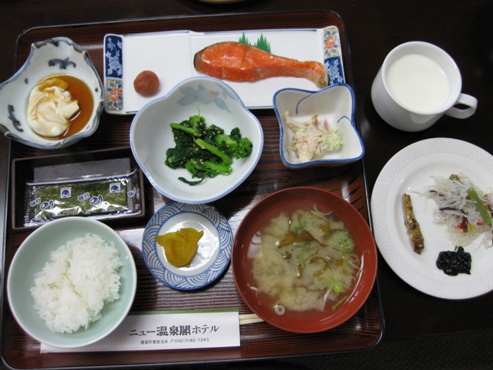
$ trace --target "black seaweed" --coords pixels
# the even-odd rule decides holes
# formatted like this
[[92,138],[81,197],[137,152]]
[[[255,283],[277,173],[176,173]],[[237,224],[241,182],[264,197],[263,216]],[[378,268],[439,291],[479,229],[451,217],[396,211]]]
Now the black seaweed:
[[470,252],[465,252],[463,247],[459,246],[453,251],[444,251],[440,252],[437,259],[436,264],[439,269],[443,270],[445,274],[452,276],[456,276],[460,273],[470,274],[471,267],[472,263],[472,258]]

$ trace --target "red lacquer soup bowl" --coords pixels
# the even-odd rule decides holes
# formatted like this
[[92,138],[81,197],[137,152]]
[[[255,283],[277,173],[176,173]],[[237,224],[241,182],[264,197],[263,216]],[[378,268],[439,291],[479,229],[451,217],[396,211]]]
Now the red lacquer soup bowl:
[[[366,221],[354,207],[342,198],[328,191],[311,187],[298,187],[279,191],[268,196],[255,205],[243,219],[236,232],[233,244],[232,259],[233,276],[238,290],[245,302],[253,312],[266,322],[276,327],[287,331],[299,333],[312,333],[324,331],[335,327],[345,322],[358,312],[367,299],[375,283],[377,268],[377,253],[373,235]],[[273,294],[268,294],[260,288],[253,271],[254,259],[259,257],[258,251],[264,246],[258,242],[260,233],[273,219],[283,212],[290,215],[299,210],[314,210],[323,214],[335,213],[338,221],[344,221],[344,227],[350,234],[354,243],[353,254],[359,257],[359,268],[355,270],[352,286],[345,291],[342,298],[332,302],[324,301],[323,308],[301,310],[285,308],[277,304],[278,298]]]

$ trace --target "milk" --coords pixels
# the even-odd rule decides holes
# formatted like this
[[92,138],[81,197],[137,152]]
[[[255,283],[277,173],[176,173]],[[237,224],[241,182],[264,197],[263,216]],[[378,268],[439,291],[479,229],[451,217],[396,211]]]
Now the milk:
[[396,100],[402,105],[412,110],[422,112],[432,112],[440,109],[447,100],[449,95],[449,83],[446,75],[437,63],[431,59],[422,55],[414,54],[408,54],[392,63],[387,72],[387,82],[389,90]]

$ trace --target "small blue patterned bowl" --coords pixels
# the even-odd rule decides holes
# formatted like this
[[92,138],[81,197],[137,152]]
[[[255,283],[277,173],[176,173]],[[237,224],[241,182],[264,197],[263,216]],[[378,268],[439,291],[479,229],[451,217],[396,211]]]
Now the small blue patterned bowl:
[[[195,290],[207,286],[220,278],[229,265],[232,247],[233,235],[230,225],[224,215],[211,205],[201,204],[187,204],[175,202],[169,202],[154,214],[146,226],[142,240],[142,251],[145,262],[150,271],[158,281],[176,290]],[[156,237],[171,232],[175,232],[184,227],[189,227],[204,232],[198,243],[198,249],[190,264],[185,267],[176,267],[168,262],[163,247],[156,242]]]
[[[292,88],[283,89],[276,92],[273,99],[274,109],[280,125],[280,154],[283,164],[290,169],[300,169],[314,167],[331,167],[345,165],[356,161],[364,157],[365,147],[355,124],[355,111],[356,107],[354,93],[351,87],[346,84],[337,84],[315,91],[309,91]],[[307,152],[314,153],[306,147],[312,149],[315,144],[320,145],[320,141],[317,142],[315,133],[321,135],[321,129],[327,130],[327,126],[323,126],[326,121],[329,129],[339,137],[340,148],[332,148],[328,145],[315,156],[303,155]],[[306,126],[298,125],[294,130],[292,120],[305,124],[317,115],[318,126],[319,130],[311,131],[311,135],[304,135],[303,128],[307,132]],[[326,138],[331,136],[323,134]],[[289,112],[289,119],[286,117]]]
[[[135,159],[154,188],[163,195],[178,202],[192,204],[209,203],[221,198],[233,191],[249,176],[256,166],[262,153],[263,145],[263,132],[260,122],[245,106],[235,91],[221,80],[209,77],[193,77],[183,81],[176,86],[165,96],[154,100],[143,107],[134,117],[130,130],[130,145]],[[238,127],[243,137],[248,137],[253,144],[252,154],[247,158],[233,160],[232,171],[229,175],[219,175],[214,178],[206,178],[200,185],[191,186],[179,180],[179,176],[192,181],[190,173],[184,169],[172,169],[165,164],[167,149],[175,147],[175,144],[170,123],[179,123],[198,113],[205,118],[207,126],[213,124],[222,128],[228,134],[233,128]]]
[[[86,50],[81,47],[68,38],[62,37],[58,37],[31,44],[31,53],[24,65],[8,80],[0,84],[0,131],[7,137],[32,147],[43,149],[57,149],[69,146],[86,137],[90,136],[96,131],[103,108],[103,87],[102,82]],[[86,91],[84,103],[80,102],[80,119],[84,120],[72,135],[69,128],[68,134],[55,138],[46,138],[35,133],[28,124],[28,105],[31,92],[38,83],[47,78],[59,75],[73,76],[87,86],[80,88]],[[82,112],[85,107],[89,107],[87,111]]]

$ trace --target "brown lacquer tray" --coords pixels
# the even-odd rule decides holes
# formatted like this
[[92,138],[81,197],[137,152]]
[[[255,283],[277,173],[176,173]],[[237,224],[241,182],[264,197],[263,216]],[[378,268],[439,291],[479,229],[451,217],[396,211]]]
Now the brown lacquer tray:
[[[141,365],[148,366],[267,358],[352,351],[371,348],[379,342],[384,327],[377,285],[375,285],[369,299],[355,316],[341,326],[329,331],[310,335],[289,333],[262,323],[241,326],[241,346],[236,348],[193,350],[176,350],[83,353],[40,353],[40,344],[23,332],[14,319],[6,301],[3,302],[2,353],[3,363],[12,368],[47,368],[107,366],[120,367]],[[216,31],[259,29],[314,28],[336,25],[340,34],[346,80],[351,85],[350,56],[343,22],[337,14],[329,11],[311,12],[243,14],[218,16],[178,17],[96,24],[72,25],[31,29],[19,36],[17,48],[17,66],[21,66],[28,57],[31,43],[57,36],[68,37],[87,49],[99,73],[103,77],[103,38],[107,33],[126,34],[173,30]],[[254,110],[263,127],[265,138],[263,153],[257,168],[242,185],[226,197],[212,204],[226,216],[234,232],[245,214],[253,205],[269,193],[294,186],[314,186],[329,190],[341,196],[357,208],[368,221],[369,212],[366,185],[362,161],[343,167],[294,171],[285,169],[279,157],[279,125],[272,109]],[[138,270],[138,287],[132,311],[148,311],[238,308],[241,314],[250,313],[236,289],[230,267],[213,285],[194,292],[182,292],[171,289],[158,282],[147,269],[141,253],[142,236],[145,226],[152,215],[168,201],[153,190],[148,182],[144,181],[145,217],[112,225],[131,248]],[[57,150],[55,154],[80,154],[111,148],[129,146],[129,130],[133,115],[111,115],[104,112],[96,134],[68,148]],[[6,277],[13,256],[19,246],[32,230],[15,230],[10,219],[8,224],[4,272]],[[12,142],[11,160],[45,156],[46,152]]]

